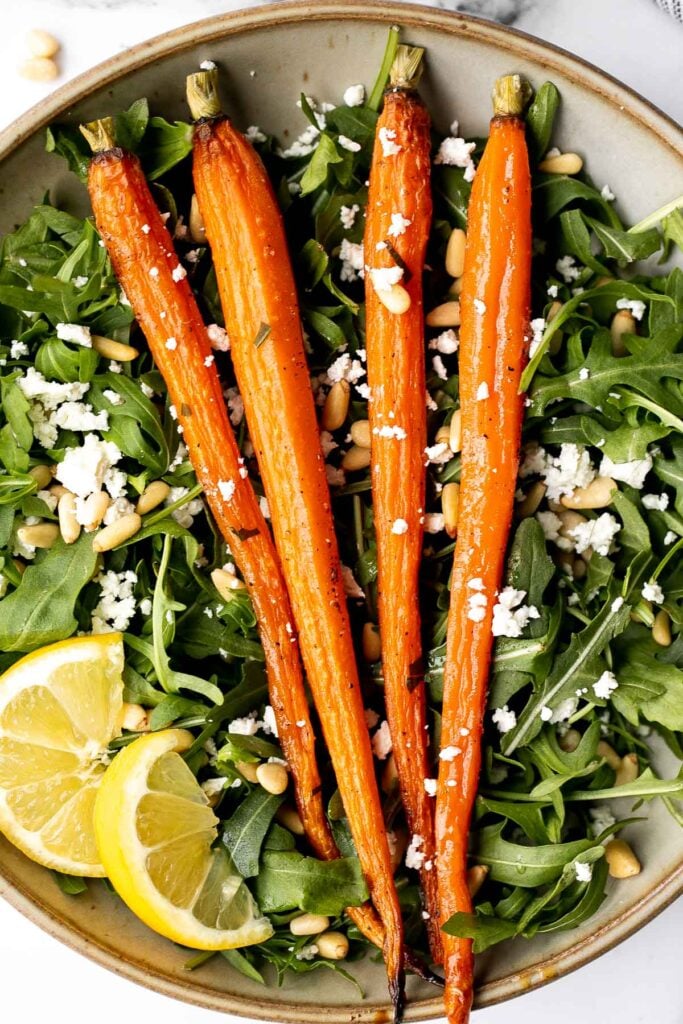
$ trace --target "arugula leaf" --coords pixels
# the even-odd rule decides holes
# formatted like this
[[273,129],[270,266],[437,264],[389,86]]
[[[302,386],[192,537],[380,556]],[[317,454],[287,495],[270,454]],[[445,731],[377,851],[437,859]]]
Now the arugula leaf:
[[278,808],[284,801],[284,796],[273,795],[258,787],[249,794],[225,824],[223,834],[223,840],[237,869],[244,878],[255,877],[259,872],[259,859],[264,839]]
[[323,132],[320,137],[318,144],[308,165],[301,179],[301,197],[314,191],[326,182],[331,165],[340,163],[343,159],[330,135]]
[[585,839],[564,843],[557,843],[535,846],[524,846],[505,839],[502,835],[504,824],[487,826],[473,835],[473,847],[477,862],[488,866],[490,878],[501,883],[526,888],[533,888],[550,883],[561,875],[564,867],[579,855],[596,844],[596,840]]
[[532,163],[538,163],[547,151],[552,135],[553,127],[560,101],[560,93],[552,82],[546,81],[537,91],[526,112],[527,139]]
[[368,893],[357,858],[347,857],[325,862],[294,852],[266,851],[263,855],[261,868],[255,884],[256,898],[263,913],[278,913],[299,909],[312,913],[336,917],[348,906],[358,906],[368,898]]

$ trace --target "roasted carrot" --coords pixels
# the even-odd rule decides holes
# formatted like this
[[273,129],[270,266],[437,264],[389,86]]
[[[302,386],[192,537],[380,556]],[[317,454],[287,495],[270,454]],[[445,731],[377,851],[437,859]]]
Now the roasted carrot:
[[[531,197],[528,159],[522,115],[528,87],[518,76],[507,76],[496,83],[490,135],[472,186],[461,298],[459,380],[462,417],[462,457],[459,522],[452,575],[444,685],[441,750],[436,813],[437,863],[442,925],[457,911],[472,911],[466,876],[468,829],[477,786],[481,757],[480,745],[492,646],[492,613],[502,573],[513,508],[524,401],[518,390],[526,358],[530,299],[531,233]],[[473,992],[473,942],[444,934],[445,1002],[450,1024],[463,1024],[468,1018]]]
[[293,777],[297,805],[305,830],[321,835],[334,847],[324,809],[314,749],[314,733],[309,712],[297,639],[293,632],[293,617],[280,563],[228,419],[214,358],[200,311],[137,158],[114,146],[113,123],[107,118],[82,129],[95,151],[89,173],[88,186],[96,223],[117,275],[146,337],[156,365],[164,377],[191,460],[217,524],[247,585],[257,618],[266,661],[270,697],[283,750]]
[[367,375],[372,397],[368,407],[371,432],[371,481],[378,568],[378,603],[385,701],[400,789],[409,830],[419,843],[420,876],[432,959],[438,963],[442,956],[439,924],[434,832],[434,801],[425,788],[430,771],[419,608],[418,579],[422,551],[425,496],[425,447],[427,442],[424,328],[422,278],[432,213],[430,174],[430,118],[416,91],[424,50],[399,45],[378,122],[371,169],[365,231],[364,249],[369,267],[365,275]]
[[219,110],[216,73],[208,70],[188,77],[188,100],[195,120],[193,173],[197,199],[213,255],[220,297],[230,338],[233,363],[270,508],[275,539],[291,601],[306,671],[361,866],[384,928],[384,955],[396,1017],[401,1017],[403,999],[403,926],[375,774],[349,623],[325,469],[304,347],[296,291],[281,216],[267,173],[253,147]]

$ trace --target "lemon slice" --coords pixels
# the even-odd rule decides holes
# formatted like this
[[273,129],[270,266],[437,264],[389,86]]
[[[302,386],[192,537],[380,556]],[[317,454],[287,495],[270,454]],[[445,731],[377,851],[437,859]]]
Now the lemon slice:
[[0,831],[30,858],[47,867],[75,875],[102,876],[106,873],[98,855],[93,826],[93,812],[96,793],[109,759],[107,748],[111,739],[120,734],[123,709],[123,643],[120,635],[115,633],[67,640],[45,647],[22,658],[0,677]]
[[274,931],[268,919],[260,915],[252,896],[224,848],[213,848],[218,822],[206,797],[181,755],[192,744],[193,736],[185,730],[171,729],[139,737],[118,755],[106,773],[95,805],[95,828],[100,855],[110,881],[129,908],[154,931],[182,945],[201,950],[229,949],[265,941]]

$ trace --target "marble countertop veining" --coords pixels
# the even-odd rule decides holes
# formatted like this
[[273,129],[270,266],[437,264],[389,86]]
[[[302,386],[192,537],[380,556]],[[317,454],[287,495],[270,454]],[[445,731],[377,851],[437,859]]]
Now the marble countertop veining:
[[[4,0],[0,38],[0,129],[74,75],[146,38],[203,17],[248,5],[248,0],[24,0]],[[626,82],[674,118],[683,121],[683,92],[680,87],[683,64],[683,27],[646,0],[437,0],[436,5],[496,19],[566,48]],[[683,901],[679,901],[636,935],[582,970],[515,1001],[477,1012],[473,1024],[573,1024],[578,1020],[588,1024],[683,1024],[683,973],[680,969],[680,940],[683,922]],[[163,1016],[164,1024],[238,1024],[236,1019],[180,1003],[139,988],[86,960],[43,933],[0,900],[0,980],[3,1017],[24,1020],[50,1020],[57,1024],[116,1024],[123,1019],[138,1021]],[[27,55],[24,40],[27,30],[38,26],[50,30],[61,40],[60,78],[51,84],[34,84],[17,77],[15,69]]]

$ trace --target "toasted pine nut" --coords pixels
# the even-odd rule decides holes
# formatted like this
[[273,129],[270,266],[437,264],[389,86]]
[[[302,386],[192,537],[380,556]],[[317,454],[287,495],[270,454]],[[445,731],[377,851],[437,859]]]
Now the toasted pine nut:
[[459,504],[459,484],[456,482],[451,482],[444,485],[441,496],[442,512],[444,516],[444,527],[449,537],[454,538],[457,532],[457,527]]
[[[587,563],[584,557],[576,557],[573,568],[573,575],[575,579],[580,579],[584,578],[587,572]],[[589,548],[584,551],[583,555],[587,557],[589,561],[592,554],[592,549]]]
[[394,755],[392,752],[387,759],[383,768],[380,783],[381,789],[386,795],[390,794],[396,790],[398,786],[398,774]]
[[549,308],[546,319],[546,322],[549,323],[555,318],[560,311],[563,304],[559,300],[555,300]]
[[52,481],[52,474],[49,467],[46,465],[37,465],[29,469],[28,473],[36,482],[38,490],[44,490]]
[[461,295],[462,289],[463,278],[458,276],[452,283],[448,291],[449,298],[451,296],[458,298]]
[[288,774],[286,768],[281,764],[267,762],[259,764],[256,770],[256,776],[259,783],[267,792],[276,795],[283,793],[287,789],[288,783]]
[[448,440],[451,450],[454,454],[459,452],[461,448],[461,435],[462,431],[461,426],[462,422],[461,409],[456,409],[453,414],[449,426],[449,435]]
[[97,552],[103,552],[111,550],[132,537],[139,531],[142,525],[141,517],[134,511],[123,516],[110,525],[103,528],[93,539],[93,549]]
[[351,438],[355,445],[364,449],[370,449],[371,445],[371,437],[369,420],[364,419],[353,422],[350,429]]
[[322,427],[328,431],[335,431],[343,425],[347,417],[350,399],[350,384],[345,380],[340,380],[333,384],[326,398],[321,419]]
[[615,786],[618,786],[634,782],[638,778],[639,770],[638,759],[636,754],[631,753],[624,756],[616,772],[615,782]]
[[667,612],[663,608],[655,615],[652,631],[652,636],[654,640],[658,645],[666,647],[671,645],[672,641],[671,626],[671,621]]
[[137,732],[144,732],[149,731],[149,717],[148,712],[141,704],[123,702],[123,711],[122,728],[128,731]]
[[53,483],[49,488],[51,494],[59,499],[66,494],[71,493],[68,489],[61,484],[57,483]]
[[193,194],[191,200],[188,226],[191,239],[196,243],[206,243],[206,234],[205,227],[196,195]]
[[452,278],[459,278],[463,275],[466,239],[466,234],[461,228],[454,228],[451,233],[447,245],[445,260],[446,271]]
[[549,157],[539,163],[538,169],[544,173],[548,173],[572,175],[579,173],[583,166],[583,159],[577,154],[571,153],[562,153],[556,156]]
[[81,532],[81,525],[76,518],[76,496],[67,491],[58,501],[58,512],[59,528],[63,539],[66,544],[72,544],[77,540]]
[[369,448],[364,448],[354,445],[344,454],[341,462],[341,466],[345,471],[352,472],[358,471],[366,468],[370,465],[371,457],[371,453]]
[[318,952],[321,957],[332,960],[343,960],[348,955],[349,947],[349,940],[343,933],[335,931],[327,931],[316,938],[316,944],[318,948]]
[[613,747],[604,740],[599,740],[596,751],[599,757],[603,757],[607,763],[615,772],[620,768],[622,759],[619,754],[615,751]]
[[19,527],[17,530],[17,537],[24,544],[43,549],[51,548],[59,537],[59,528],[56,524],[46,522],[33,525]]
[[612,284],[615,280],[615,278],[606,275],[602,275],[596,279],[594,287],[604,287],[605,285]]
[[155,480],[148,484],[138,500],[136,507],[138,514],[143,515],[149,512],[163,502],[170,493],[170,488],[168,484],[161,480]]
[[460,325],[460,303],[456,300],[452,300],[441,304],[432,309],[426,316],[426,324],[430,327],[452,327]]
[[225,790],[225,778],[209,778],[202,782],[200,786],[206,797],[210,807],[215,807],[219,802]]
[[293,935],[301,936],[317,934],[324,931],[329,925],[329,918],[325,916],[309,913],[305,913],[293,918],[289,925],[290,930]]
[[624,334],[637,334],[637,327],[635,319],[630,311],[626,309],[622,309],[617,311],[612,319],[610,327],[612,350],[613,354],[618,357],[628,354],[623,339]]
[[275,815],[276,819],[293,834],[300,836],[304,835],[305,830],[301,819],[296,809],[290,805],[284,804],[278,808]]
[[86,532],[93,532],[100,524],[111,503],[110,497],[103,490],[92,494],[86,498],[84,503],[81,518],[86,521],[84,524]]
[[570,509],[594,509],[603,508],[611,504],[613,495],[619,485],[611,478],[597,476],[587,486],[576,488],[572,493],[561,498],[561,502],[564,507]]
[[95,335],[91,337],[92,347],[97,353],[105,358],[119,362],[130,362],[139,355],[139,351],[133,347],[110,338]]
[[378,628],[374,623],[366,622],[363,627],[362,634],[362,647],[364,659],[369,663],[373,663],[379,661],[381,656],[381,640]]
[[475,865],[467,870],[467,884],[470,896],[474,897],[481,888],[488,874],[489,870],[488,866],[484,865]]
[[558,738],[558,745],[564,752],[571,753],[576,750],[581,740],[581,733],[575,729],[571,728]]
[[384,307],[390,312],[397,315],[401,315],[409,309],[411,304],[411,298],[409,293],[403,285],[396,283],[387,288],[376,289],[376,293],[377,297]]
[[42,29],[32,29],[27,33],[26,40],[27,46],[29,51],[33,57],[50,58],[55,56],[60,51],[60,43],[52,34]]
[[562,524],[558,532],[562,537],[569,537],[569,531],[586,522],[587,518],[578,512],[572,509],[567,509],[561,506],[556,513]]
[[211,579],[216,589],[223,600],[230,601],[235,597],[235,591],[244,589],[245,585],[243,581],[231,573],[223,569],[218,568],[211,571]]
[[252,783],[257,783],[258,781],[257,772],[258,764],[251,762],[236,762],[235,767],[246,780]]
[[575,557],[572,552],[561,550],[552,551],[552,559],[562,572],[570,578],[573,578],[574,572]]
[[442,425],[437,431],[435,435],[435,443],[438,444],[443,443],[450,444],[450,425]]
[[605,846],[605,858],[609,866],[609,875],[614,878],[621,879],[632,877],[639,874],[641,870],[641,864],[628,843],[621,839],[614,839]]
[[540,481],[536,481],[530,488],[523,499],[517,505],[517,512],[520,518],[527,518],[535,513],[544,497],[547,489],[546,485]]
[[36,82],[46,82],[55,79],[58,75],[58,69],[56,63],[52,59],[44,57],[32,57],[22,63],[19,69],[19,74],[25,79]]

